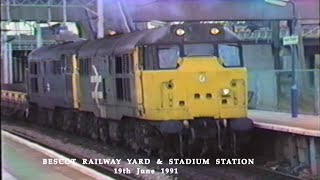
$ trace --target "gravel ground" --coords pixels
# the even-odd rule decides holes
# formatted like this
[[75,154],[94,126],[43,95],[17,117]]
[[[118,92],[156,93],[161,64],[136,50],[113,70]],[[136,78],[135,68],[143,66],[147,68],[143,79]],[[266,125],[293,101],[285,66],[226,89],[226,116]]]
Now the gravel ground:
[[[151,180],[165,180],[180,179],[185,180],[199,179],[204,180],[208,179],[227,180],[246,180],[248,179],[255,180],[266,179],[260,175],[243,170],[243,168],[236,168],[232,166],[225,165],[221,166],[203,165],[194,165],[190,166],[186,165],[170,165],[165,163],[161,165],[156,164],[157,158],[154,157],[150,158],[143,154],[138,154],[126,149],[123,147],[119,147],[106,144],[102,144],[102,142],[92,140],[88,138],[78,137],[78,136],[65,133],[53,129],[43,128],[38,126],[20,122],[19,123],[6,120],[6,121],[1,120],[2,129],[7,129],[14,130],[35,138],[41,142],[58,148],[64,151],[73,152],[77,155],[84,156],[93,159],[123,159],[119,165],[109,165],[115,168],[130,168],[131,173],[135,173],[137,168],[144,169],[155,169],[157,173],[150,175],[138,175],[136,179]],[[126,159],[137,159],[140,158],[146,158],[151,159],[151,163],[147,165],[136,165],[127,163]],[[178,175],[171,175],[160,173],[160,168],[177,168]]]

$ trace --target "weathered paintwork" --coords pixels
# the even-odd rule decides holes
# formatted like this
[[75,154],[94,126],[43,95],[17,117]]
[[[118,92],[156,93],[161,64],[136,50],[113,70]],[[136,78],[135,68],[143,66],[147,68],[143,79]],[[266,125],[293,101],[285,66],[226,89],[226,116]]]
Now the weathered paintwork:
[[[87,112],[93,112],[96,117],[119,120],[125,117],[130,117],[155,121],[166,120],[187,120],[201,117],[219,119],[242,118],[247,117],[247,96],[246,69],[241,67],[231,68],[223,67],[221,60],[214,56],[200,57],[181,57],[178,68],[167,70],[151,70],[143,69],[142,62],[154,63],[155,54],[145,59],[141,47],[160,44],[203,43],[211,44],[237,42],[238,38],[235,34],[220,25],[208,24],[183,24],[170,26],[95,40],[74,42],[36,49],[29,55],[29,64],[36,63],[37,73],[33,74],[28,71],[28,82],[30,102],[37,104],[41,107],[52,109],[57,108],[64,108]],[[126,80],[127,89],[122,89],[130,100],[126,101],[119,99],[116,79]],[[127,64],[128,68],[128,73],[118,73],[116,65],[120,56],[127,56],[128,60]],[[38,86],[38,92],[30,91],[31,78],[36,78]],[[185,36],[178,37],[174,32],[179,28],[183,28],[187,31]],[[224,87],[231,90],[230,96],[222,97],[221,92]],[[81,63],[86,62],[88,74],[81,74]],[[221,33],[214,35],[209,34],[211,27],[220,29]],[[54,62],[62,63],[58,68],[54,73]],[[237,84],[234,86],[230,85],[233,80]]]
[[[184,58],[179,68],[178,69],[162,71],[146,71],[142,72],[143,99],[143,106],[146,110],[140,118],[154,120],[180,120],[191,119],[201,117],[205,117],[218,119],[231,118],[243,118],[247,116],[246,72],[246,68],[234,68],[230,69],[222,67],[217,58],[197,57],[192,58]],[[222,97],[221,92],[223,88],[227,88],[231,90],[231,95],[228,97]],[[232,87],[231,85],[231,81],[237,81],[236,86]],[[227,104],[222,104],[223,99],[227,100]],[[198,99],[195,94],[200,94]]]

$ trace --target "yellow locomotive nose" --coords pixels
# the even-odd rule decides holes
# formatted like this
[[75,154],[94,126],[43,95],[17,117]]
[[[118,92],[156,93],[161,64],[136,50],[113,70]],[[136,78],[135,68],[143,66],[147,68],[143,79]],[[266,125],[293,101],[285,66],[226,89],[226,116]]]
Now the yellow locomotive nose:
[[205,117],[218,119],[223,118],[233,118],[246,117],[247,112],[246,103],[246,72],[245,68],[224,68],[215,57],[186,57],[181,62],[178,69],[158,72],[143,72],[143,86],[148,88],[144,90],[144,101],[145,113],[143,118],[162,120],[179,120],[192,119],[201,117]]

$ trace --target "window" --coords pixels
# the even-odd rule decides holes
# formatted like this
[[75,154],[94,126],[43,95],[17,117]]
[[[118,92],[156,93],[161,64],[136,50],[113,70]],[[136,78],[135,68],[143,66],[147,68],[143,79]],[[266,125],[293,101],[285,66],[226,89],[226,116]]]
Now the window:
[[30,73],[36,75],[38,74],[38,66],[37,62],[31,62],[30,65]]
[[184,47],[184,52],[185,56],[189,57],[192,56],[213,56],[214,54],[214,49],[212,44],[185,44]]
[[140,61],[140,67],[143,67],[144,70],[150,70],[159,69],[159,65],[157,55],[158,57],[157,47],[155,46],[142,46],[141,45],[140,50],[141,53],[139,57],[141,58]]
[[87,76],[91,74],[91,63],[92,63],[90,58],[85,58],[87,59],[82,58],[78,60],[80,61],[79,64],[79,74],[82,75],[87,75]]
[[159,46],[158,50],[159,68],[162,69],[169,69],[176,68],[177,66],[177,62],[179,58],[179,47],[175,45],[171,46]]
[[239,47],[238,47],[235,45],[219,44],[218,46],[219,52],[219,56],[224,62],[224,66],[241,66],[241,62],[240,55]]

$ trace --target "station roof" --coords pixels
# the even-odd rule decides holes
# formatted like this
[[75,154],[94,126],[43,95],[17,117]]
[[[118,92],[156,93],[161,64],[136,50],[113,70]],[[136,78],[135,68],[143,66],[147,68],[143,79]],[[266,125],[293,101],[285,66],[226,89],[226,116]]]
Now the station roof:
[[[145,22],[153,20],[168,21],[181,21],[220,20],[228,21],[229,20],[281,20],[293,18],[293,4],[289,4],[285,7],[277,6],[264,2],[264,0],[175,0],[121,0],[125,5],[125,10],[129,15],[133,22]],[[29,0],[25,1],[7,0],[1,1],[1,20],[11,20],[15,21],[26,20],[48,21],[49,18],[48,7],[50,7],[50,17],[52,21],[58,21],[62,22],[63,18],[62,4],[62,0]],[[89,36],[95,31],[95,24],[97,16],[90,12],[95,11],[96,0],[67,0],[67,20],[71,22],[78,22],[82,25]],[[111,29],[119,32],[123,32],[126,26],[123,17],[120,12],[119,0],[103,1],[104,5],[105,29]],[[319,0],[290,0],[294,3],[296,11],[296,17],[300,19],[314,19],[319,20]],[[10,5],[9,11],[7,11],[7,1]],[[47,5],[50,1],[54,5]]]

